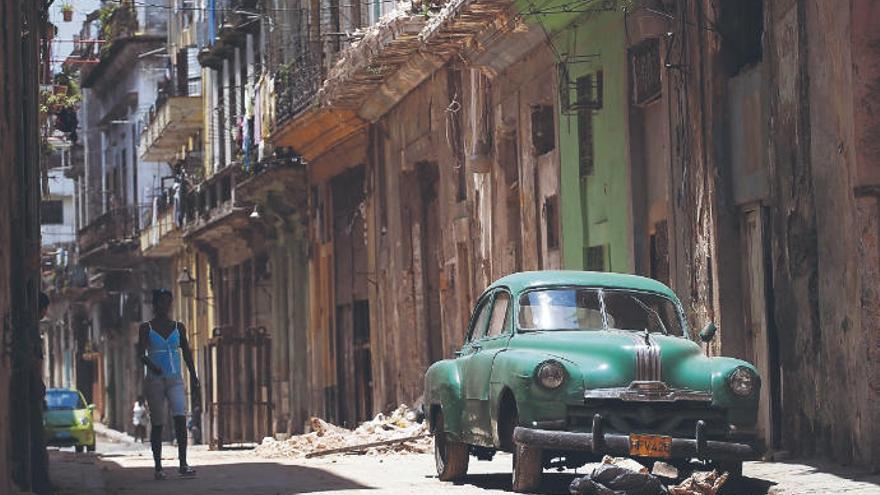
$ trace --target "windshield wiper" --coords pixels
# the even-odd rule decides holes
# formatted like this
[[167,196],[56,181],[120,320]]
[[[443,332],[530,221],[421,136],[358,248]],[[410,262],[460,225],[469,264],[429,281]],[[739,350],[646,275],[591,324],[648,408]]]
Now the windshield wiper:
[[664,335],[670,335],[664,324],[658,312],[654,309],[648,306],[636,297],[631,295],[629,297],[639,305],[643,309],[655,317],[661,328]]

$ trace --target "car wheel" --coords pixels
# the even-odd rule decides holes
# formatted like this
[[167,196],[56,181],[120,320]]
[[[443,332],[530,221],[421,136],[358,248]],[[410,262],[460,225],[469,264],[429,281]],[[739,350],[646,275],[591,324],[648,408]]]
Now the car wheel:
[[448,439],[444,427],[443,415],[442,412],[438,412],[434,420],[434,453],[436,466],[438,477],[441,481],[452,481],[461,478],[467,473],[469,461],[469,446],[461,442],[452,441]]
[[742,474],[743,465],[742,461],[720,461],[716,463],[719,473],[728,473],[730,480],[741,478]]
[[95,452],[96,448],[96,444],[95,443],[91,443],[93,444],[87,446],[86,448],[88,452]]
[[80,453],[84,452],[84,446],[78,445],[76,446],[75,447],[75,451],[76,453]]
[[540,484],[543,468],[543,453],[542,449],[521,444],[518,444],[515,450],[513,462],[513,472],[512,489],[516,492],[530,492],[536,490]]

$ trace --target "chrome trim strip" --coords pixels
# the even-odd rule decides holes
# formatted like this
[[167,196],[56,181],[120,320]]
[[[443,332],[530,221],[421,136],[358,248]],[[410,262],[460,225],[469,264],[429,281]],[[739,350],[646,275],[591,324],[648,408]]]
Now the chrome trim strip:
[[688,401],[711,402],[712,398],[711,392],[685,389],[669,389],[664,382],[656,381],[635,381],[628,387],[589,389],[584,392],[584,400],[604,400],[613,399],[625,401],[664,402]]

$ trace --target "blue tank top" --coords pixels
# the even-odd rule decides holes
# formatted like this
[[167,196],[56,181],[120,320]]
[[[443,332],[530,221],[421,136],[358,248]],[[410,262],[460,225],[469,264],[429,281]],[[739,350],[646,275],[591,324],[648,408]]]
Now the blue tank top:
[[174,328],[167,338],[163,338],[159,333],[154,330],[148,321],[150,329],[148,340],[148,346],[147,350],[148,356],[155,364],[161,368],[164,376],[181,376],[180,346],[180,335],[177,321]]

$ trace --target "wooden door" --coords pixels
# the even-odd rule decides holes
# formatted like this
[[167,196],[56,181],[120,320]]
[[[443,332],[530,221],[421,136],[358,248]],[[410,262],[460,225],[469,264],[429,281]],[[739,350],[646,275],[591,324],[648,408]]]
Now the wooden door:
[[779,394],[778,386],[779,366],[779,359],[768,311],[767,242],[765,235],[763,210],[760,205],[744,210],[742,218],[743,264],[744,312],[745,326],[748,332],[747,345],[750,360],[757,368],[762,378],[762,385],[759,405],[758,434],[765,442],[767,446],[772,448],[776,443]]

